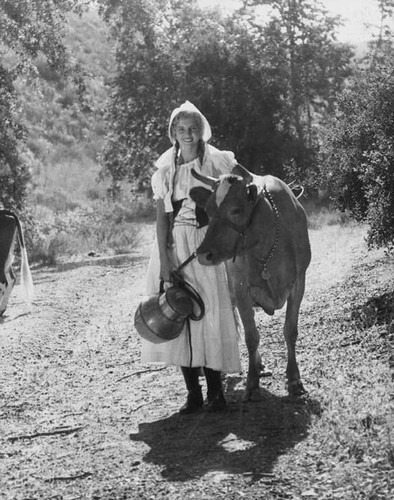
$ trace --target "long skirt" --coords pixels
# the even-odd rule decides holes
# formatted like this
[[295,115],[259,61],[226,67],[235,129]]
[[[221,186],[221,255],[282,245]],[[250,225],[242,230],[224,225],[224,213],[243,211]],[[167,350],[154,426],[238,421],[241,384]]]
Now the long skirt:
[[[186,325],[178,337],[170,341],[156,344],[141,338],[141,359],[143,363],[151,362],[179,366],[205,367],[228,373],[236,373],[241,371],[238,343],[239,336],[233,307],[228,286],[225,264],[213,266],[203,266],[195,259],[180,272],[187,282],[198,292],[204,302],[205,308],[205,315],[200,321],[190,321],[190,336]],[[190,225],[175,225],[173,232],[174,239],[173,260],[174,265],[178,266],[186,260],[197,248],[201,244],[207,228],[198,229]],[[154,242],[148,267],[146,293],[150,295],[159,292],[159,281],[160,265],[157,241]]]

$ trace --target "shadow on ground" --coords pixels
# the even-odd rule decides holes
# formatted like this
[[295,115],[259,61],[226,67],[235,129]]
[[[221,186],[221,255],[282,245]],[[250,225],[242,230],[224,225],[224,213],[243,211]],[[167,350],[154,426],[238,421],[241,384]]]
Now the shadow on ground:
[[394,291],[389,291],[377,296],[375,296],[369,299],[363,304],[355,306],[352,311],[351,315],[351,319],[355,321],[357,327],[361,330],[367,329],[375,325],[387,325],[390,332],[394,333]]
[[[176,414],[164,419],[139,425],[139,431],[130,435],[131,440],[145,442],[151,449],[144,457],[144,461],[162,467],[162,475],[166,480],[184,481],[201,477],[208,473],[220,472],[230,474],[248,474],[251,480],[257,481],[264,476],[271,473],[278,457],[306,438],[312,415],[320,416],[321,410],[318,402],[307,398],[278,397],[266,391],[262,391],[263,401],[242,403],[242,392],[229,389],[228,408],[225,412],[210,414],[203,412],[187,416],[180,416]],[[234,378],[234,386],[238,382]]]

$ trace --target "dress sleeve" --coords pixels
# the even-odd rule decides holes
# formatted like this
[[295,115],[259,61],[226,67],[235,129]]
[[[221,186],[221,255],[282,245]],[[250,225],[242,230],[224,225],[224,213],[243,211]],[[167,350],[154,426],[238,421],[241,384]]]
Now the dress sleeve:
[[157,169],[152,176],[151,180],[151,184],[153,192],[153,196],[155,200],[162,199],[164,200],[165,208],[166,212],[171,212],[173,209],[171,200],[172,194],[172,181],[174,174],[174,165],[173,158],[174,152],[172,147],[160,156],[155,165]]
[[153,175],[151,179],[151,183],[153,192],[153,196],[155,200],[162,199],[164,200],[165,212],[173,212],[173,207],[171,199],[172,197],[172,189],[170,189],[171,170],[166,168],[159,168]]
[[219,154],[213,155],[213,167],[214,173],[213,171],[214,176],[219,176],[219,175],[231,173],[232,169],[237,163],[234,153],[231,151],[220,151]]
[[154,173],[151,179],[151,184],[153,192],[154,198],[155,200],[160,199],[164,199],[167,194],[169,190],[168,177],[167,180],[165,174],[164,169],[157,169]]

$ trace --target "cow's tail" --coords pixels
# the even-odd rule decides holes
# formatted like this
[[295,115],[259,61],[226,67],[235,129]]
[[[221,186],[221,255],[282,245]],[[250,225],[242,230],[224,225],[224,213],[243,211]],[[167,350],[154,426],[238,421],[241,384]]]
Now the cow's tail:
[[21,257],[22,261],[21,266],[21,284],[22,292],[27,303],[29,310],[31,310],[33,297],[34,297],[34,288],[32,276],[29,265],[28,260],[27,253],[24,245],[21,249]]
[[304,191],[304,187],[300,185],[296,185],[295,182],[296,181],[291,181],[288,185],[292,191],[294,195],[297,199],[301,198],[302,195],[303,197]]
[[21,287],[23,296],[27,304],[29,311],[31,310],[33,297],[34,297],[34,288],[32,276],[30,269],[22,228],[18,218],[14,216],[17,226],[18,233],[21,253]]

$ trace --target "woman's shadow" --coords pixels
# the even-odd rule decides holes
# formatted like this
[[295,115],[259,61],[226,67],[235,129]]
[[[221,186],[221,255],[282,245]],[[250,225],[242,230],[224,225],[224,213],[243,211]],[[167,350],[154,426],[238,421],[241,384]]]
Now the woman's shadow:
[[[129,434],[132,441],[144,441],[151,449],[144,457],[144,461],[162,467],[162,476],[169,480],[188,480],[218,471],[230,474],[247,474],[255,481],[271,473],[279,456],[293,447],[307,436],[312,415],[320,416],[321,411],[319,402],[307,398],[278,397],[262,389],[262,401],[242,403],[242,392],[227,387],[228,410],[218,413],[208,413],[203,411],[187,416],[174,415],[154,422],[140,424],[138,433]],[[231,379],[233,387],[239,382],[236,377]]]

